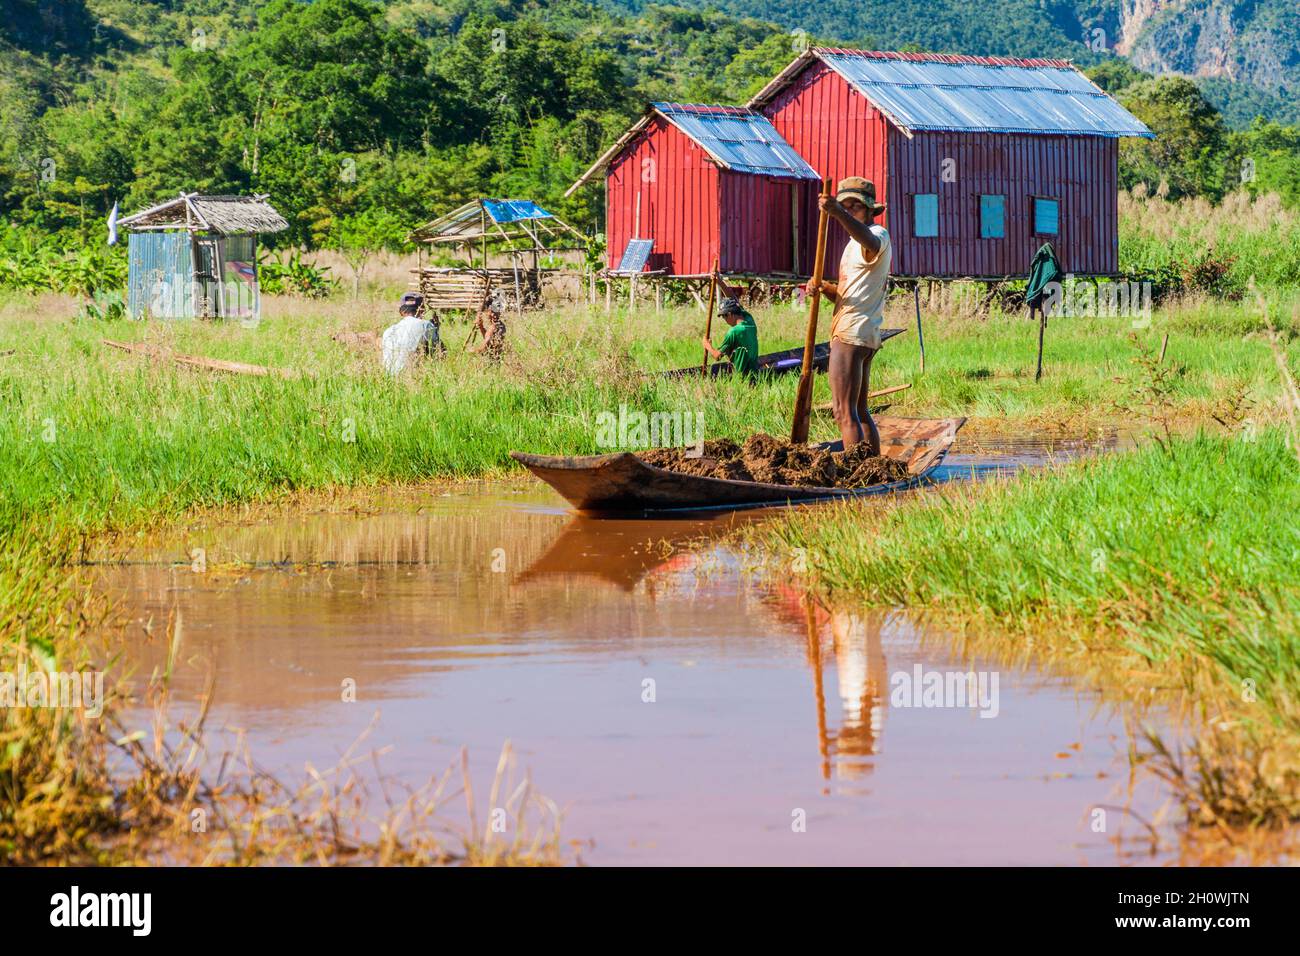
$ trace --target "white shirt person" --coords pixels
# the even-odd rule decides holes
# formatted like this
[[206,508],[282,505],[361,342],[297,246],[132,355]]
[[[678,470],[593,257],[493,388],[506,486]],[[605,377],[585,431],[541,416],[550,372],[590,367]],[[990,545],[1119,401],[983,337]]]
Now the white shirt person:
[[400,319],[385,330],[382,337],[382,365],[389,374],[397,376],[418,356],[434,354],[441,344],[437,326],[431,321],[420,317],[418,313],[424,298],[416,293],[406,293],[399,304]]

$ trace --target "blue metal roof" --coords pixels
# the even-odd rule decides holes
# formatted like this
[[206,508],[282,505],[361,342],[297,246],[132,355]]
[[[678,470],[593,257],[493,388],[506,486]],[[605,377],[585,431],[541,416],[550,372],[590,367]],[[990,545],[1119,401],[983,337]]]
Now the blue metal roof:
[[744,108],[663,103],[654,103],[653,107],[728,170],[779,177],[818,180],[819,176],[776,130],[768,119],[759,113]]
[[508,223],[526,220],[553,218],[549,212],[530,200],[501,200],[483,199],[483,205],[488,215],[495,223]]
[[840,51],[817,51],[820,58],[904,130],[936,130],[1154,137],[1148,128],[1072,66],[1062,61],[1013,61],[965,57],[883,56]]

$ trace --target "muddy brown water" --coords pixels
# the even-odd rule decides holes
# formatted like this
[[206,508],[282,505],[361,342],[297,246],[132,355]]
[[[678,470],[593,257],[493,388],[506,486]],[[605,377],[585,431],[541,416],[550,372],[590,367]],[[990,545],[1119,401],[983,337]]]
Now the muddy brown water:
[[[387,748],[377,765],[389,780],[418,787],[469,748],[476,792],[486,794],[501,746],[508,738],[536,788],[564,808],[564,838],[585,841],[580,859],[592,864],[1058,864],[1163,861],[1163,854],[1131,856],[1141,830],[1118,806],[1152,819],[1166,797],[1152,781],[1130,778],[1124,720],[1062,677],[954,656],[950,642],[900,612],[809,611],[795,585],[751,573],[747,558],[717,544],[736,521],[762,521],[770,511],[666,522],[575,518],[547,488],[523,480],[438,489],[398,498],[371,513],[282,515],[245,526],[204,526],[140,542],[122,563],[94,562],[91,572],[120,602],[126,619],[124,665],[139,678],[164,665],[166,620],[179,628],[173,711],[188,714],[212,675],[216,681],[209,748],[241,735],[258,763],[285,779],[300,778],[305,766],[330,767],[377,718],[362,750]],[[1022,467],[1094,449],[1097,442],[968,444],[949,460],[944,479]],[[973,700],[960,701],[956,674],[976,674]],[[357,702],[344,702],[341,686],[354,680]],[[140,709],[130,719],[147,731],[151,715]],[[202,549],[207,571],[193,571],[195,549]],[[926,696],[938,674],[945,692]]]

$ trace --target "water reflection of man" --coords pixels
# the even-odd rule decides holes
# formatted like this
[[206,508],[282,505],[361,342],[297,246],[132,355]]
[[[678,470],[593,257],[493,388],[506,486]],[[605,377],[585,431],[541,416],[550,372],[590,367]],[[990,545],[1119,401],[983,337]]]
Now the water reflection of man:
[[847,778],[861,777],[872,769],[868,757],[875,755],[883,721],[883,701],[887,678],[879,628],[858,615],[844,612],[833,612],[830,620],[843,722],[834,739],[838,775]]

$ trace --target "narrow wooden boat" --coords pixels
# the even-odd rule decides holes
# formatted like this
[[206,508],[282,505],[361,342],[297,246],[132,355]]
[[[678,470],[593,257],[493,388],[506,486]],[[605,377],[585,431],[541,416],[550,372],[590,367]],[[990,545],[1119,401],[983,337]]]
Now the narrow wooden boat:
[[[804,348],[800,347],[760,355],[758,362],[760,372],[770,375],[780,375],[801,371]],[[813,360],[814,371],[825,372],[829,362],[830,346],[829,341],[815,344]],[[672,370],[660,373],[660,377],[671,379],[693,377],[699,377],[702,373],[701,365],[697,365],[692,367]],[[708,373],[710,377],[732,373],[733,367],[729,360],[710,364]],[[881,334],[882,344],[889,339],[905,331],[904,329],[882,329]]]
[[[879,416],[875,419],[881,438],[882,454],[908,464],[908,477],[894,482],[852,489],[782,485],[686,475],[649,465],[631,452],[579,457],[553,457],[511,452],[511,456],[564,497],[580,512],[599,514],[641,514],[692,511],[723,511],[741,508],[855,497],[901,491],[922,485],[946,455],[965,419],[910,419]],[[819,446],[833,451],[842,448],[840,441]]]

